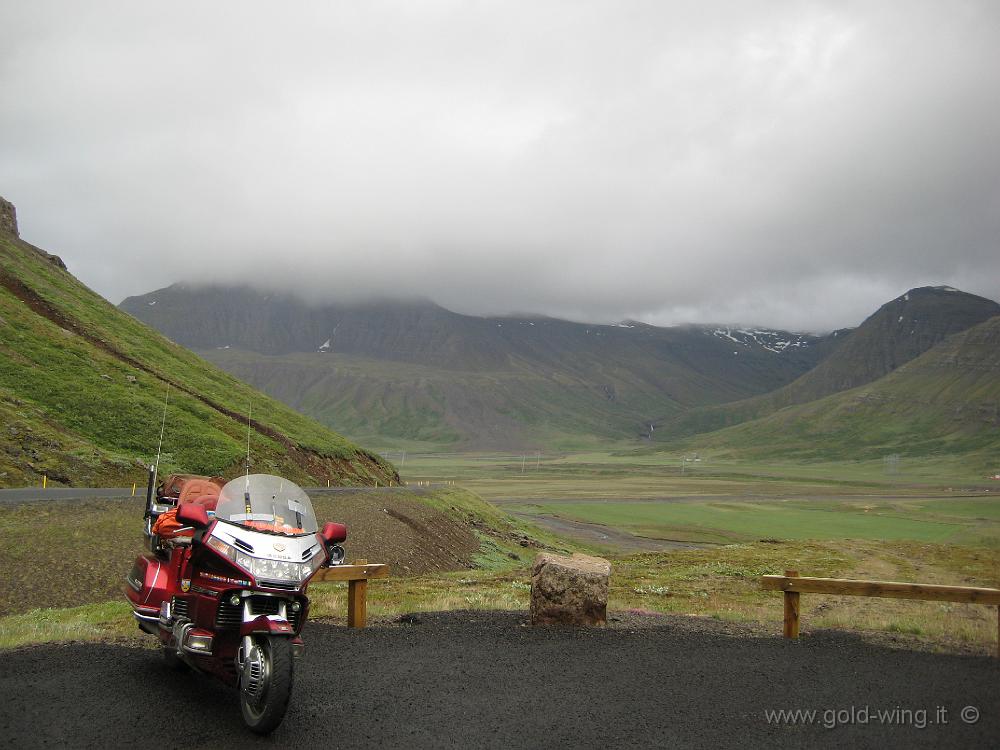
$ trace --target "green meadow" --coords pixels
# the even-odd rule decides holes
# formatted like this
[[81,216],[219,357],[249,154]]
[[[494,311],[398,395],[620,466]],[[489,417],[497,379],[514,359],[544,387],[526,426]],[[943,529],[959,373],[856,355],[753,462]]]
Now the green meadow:
[[919,502],[890,503],[830,502],[815,505],[807,501],[755,502],[637,502],[625,501],[541,503],[517,506],[519,513],[537,516],[553,516],[625,530],[637,536],[669,540],[722,543],[773,538],[788,540],[822,540],[845,539],[894,540],[965,543],[997,543],[1000,539],[1000,498],[963,502],[961,508],[951,508],[947,502],[931,509]]
[[[947,470],[947,464],[902,461],[887,467],[884,462],[750,462],[681,454],[621,451],[550,455],[534,454],[417,454],[407,457],[403,470],[405,480],[419,482],[453,482],[472,489],[485,498],[523,517],[542,522],[554,518],[604,526],[640,537],[714,544],[770,539],[795,540],[905,540],[988,546],[1000,544],[1000,482]],[[391,456],[399,466],[401,454]]]

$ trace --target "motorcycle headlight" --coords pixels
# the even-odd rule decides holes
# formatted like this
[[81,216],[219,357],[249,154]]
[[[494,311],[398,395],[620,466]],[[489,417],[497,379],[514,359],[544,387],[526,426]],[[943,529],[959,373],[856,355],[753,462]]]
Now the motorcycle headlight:
[[208,538],[207,545],[245,570],[251,572],[253,558],[229,544],[213,536]]
[[299,563],[261,558],[252,558],[251,574],[256,578],[260,578],[281,581],[298,582],[302,580],[306,566]]
[[304,581],[322,565],[327,557],[319,550],[308,562],[302,563],[253,557],[216,537],[209,537],[207,545],[249,573],[255,578],[277,581],[293,582],[298,583]]

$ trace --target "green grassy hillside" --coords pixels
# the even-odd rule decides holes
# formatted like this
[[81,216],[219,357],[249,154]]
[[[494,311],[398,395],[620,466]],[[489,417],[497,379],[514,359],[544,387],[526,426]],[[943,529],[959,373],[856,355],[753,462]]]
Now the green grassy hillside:
[[[681,408],[673,398],[616,362],[589,361],[591,378],[573,373],[548,371],[531,363],[519,362],[492,370],[464,371],[407,363],[393,363],[345,354],[294,354],[274,356],[230,349],[199,352],[209,360],[297,409],[354,438],[387,447],[426,447],[458,445],[466,449],[500,449],[543,446],[555,449],[579,449],[639,437],[651,413]],[[690,375],[680,380],[692,387]],[[603,386],[593,383],[595,374]]]
[[741,456],[782,457],[806,460],[871,460],[894,454],[911,458],[946,459],[983,474],[1000,469],[1000,315],[963,332],[952,336],[920,356],[873,383],[808,403],[785,408],[763,418],[689,439],[688,444]]
[[247,414],[252,402],[253,427],[251,441],[254,470],[280,472],[296,481],[370,484],[396,477],[393,467],[318,423],[265,396],[121,312],[70,275],[59,260],[18,239],[13,223],[0,232],[0,488],[38,483],[44,473],[55,484],[103,486],[143,480],[143,465],[155,458],[165,394],[169,391],[169,408],[160,469],[229,475],[243,468],[247,436]]

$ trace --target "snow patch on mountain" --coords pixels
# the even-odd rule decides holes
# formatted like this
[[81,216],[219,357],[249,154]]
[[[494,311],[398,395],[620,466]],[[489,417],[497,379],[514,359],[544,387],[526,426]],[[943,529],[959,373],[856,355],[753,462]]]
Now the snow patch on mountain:
[[794,349],[808,348],[813,342],[815,337],[809,334],[780,331],[758,328],[741,328],[726,326],[717,326],[704,329],[704,333],[721,339],[725,339],[748,348],[756,346],[768,351],[779,354]]

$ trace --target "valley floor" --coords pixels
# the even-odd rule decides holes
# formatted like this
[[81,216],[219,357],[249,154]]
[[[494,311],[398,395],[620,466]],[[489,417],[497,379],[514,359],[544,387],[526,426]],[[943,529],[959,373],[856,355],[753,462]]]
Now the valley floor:
[[[989,485],[933,483],[919,478],[873,476],[869,470],[827,466],[769,467],[686,462],[661,457],[590,454],[543,457],[469,455],[408,457],[402,473],[410,486],[388,489],[312,490],[318,515],[349,524],[348,555],[391,564],[394,577],[371,585],[369,611],[374,618],[391,619],[407,612],[453,610],[524,610],[529,603],[529,564],[539,550],[595,552],[613,559],[610,609],[691,615],[780,631],[782,597],[759,590],[759,576],[794,569],[807,575],[988,586],[1000,586],[1000,502]],[[0,583],[0,648],[54,640],[131,638],[135,629],[120,593],[123,573],[142,548],[137,500],[96,499],[0,504],[0,568],[9,572]],[[829,627],[896,639],[908,647],[985,654],[996,649],[996,608],[972,605],[807,595],[802,600],[803,632]],[[338,622],[344,618],[346,591],[335,583],[312,586],[312,617]],[[39,579],[39,568],[53,573]]]

